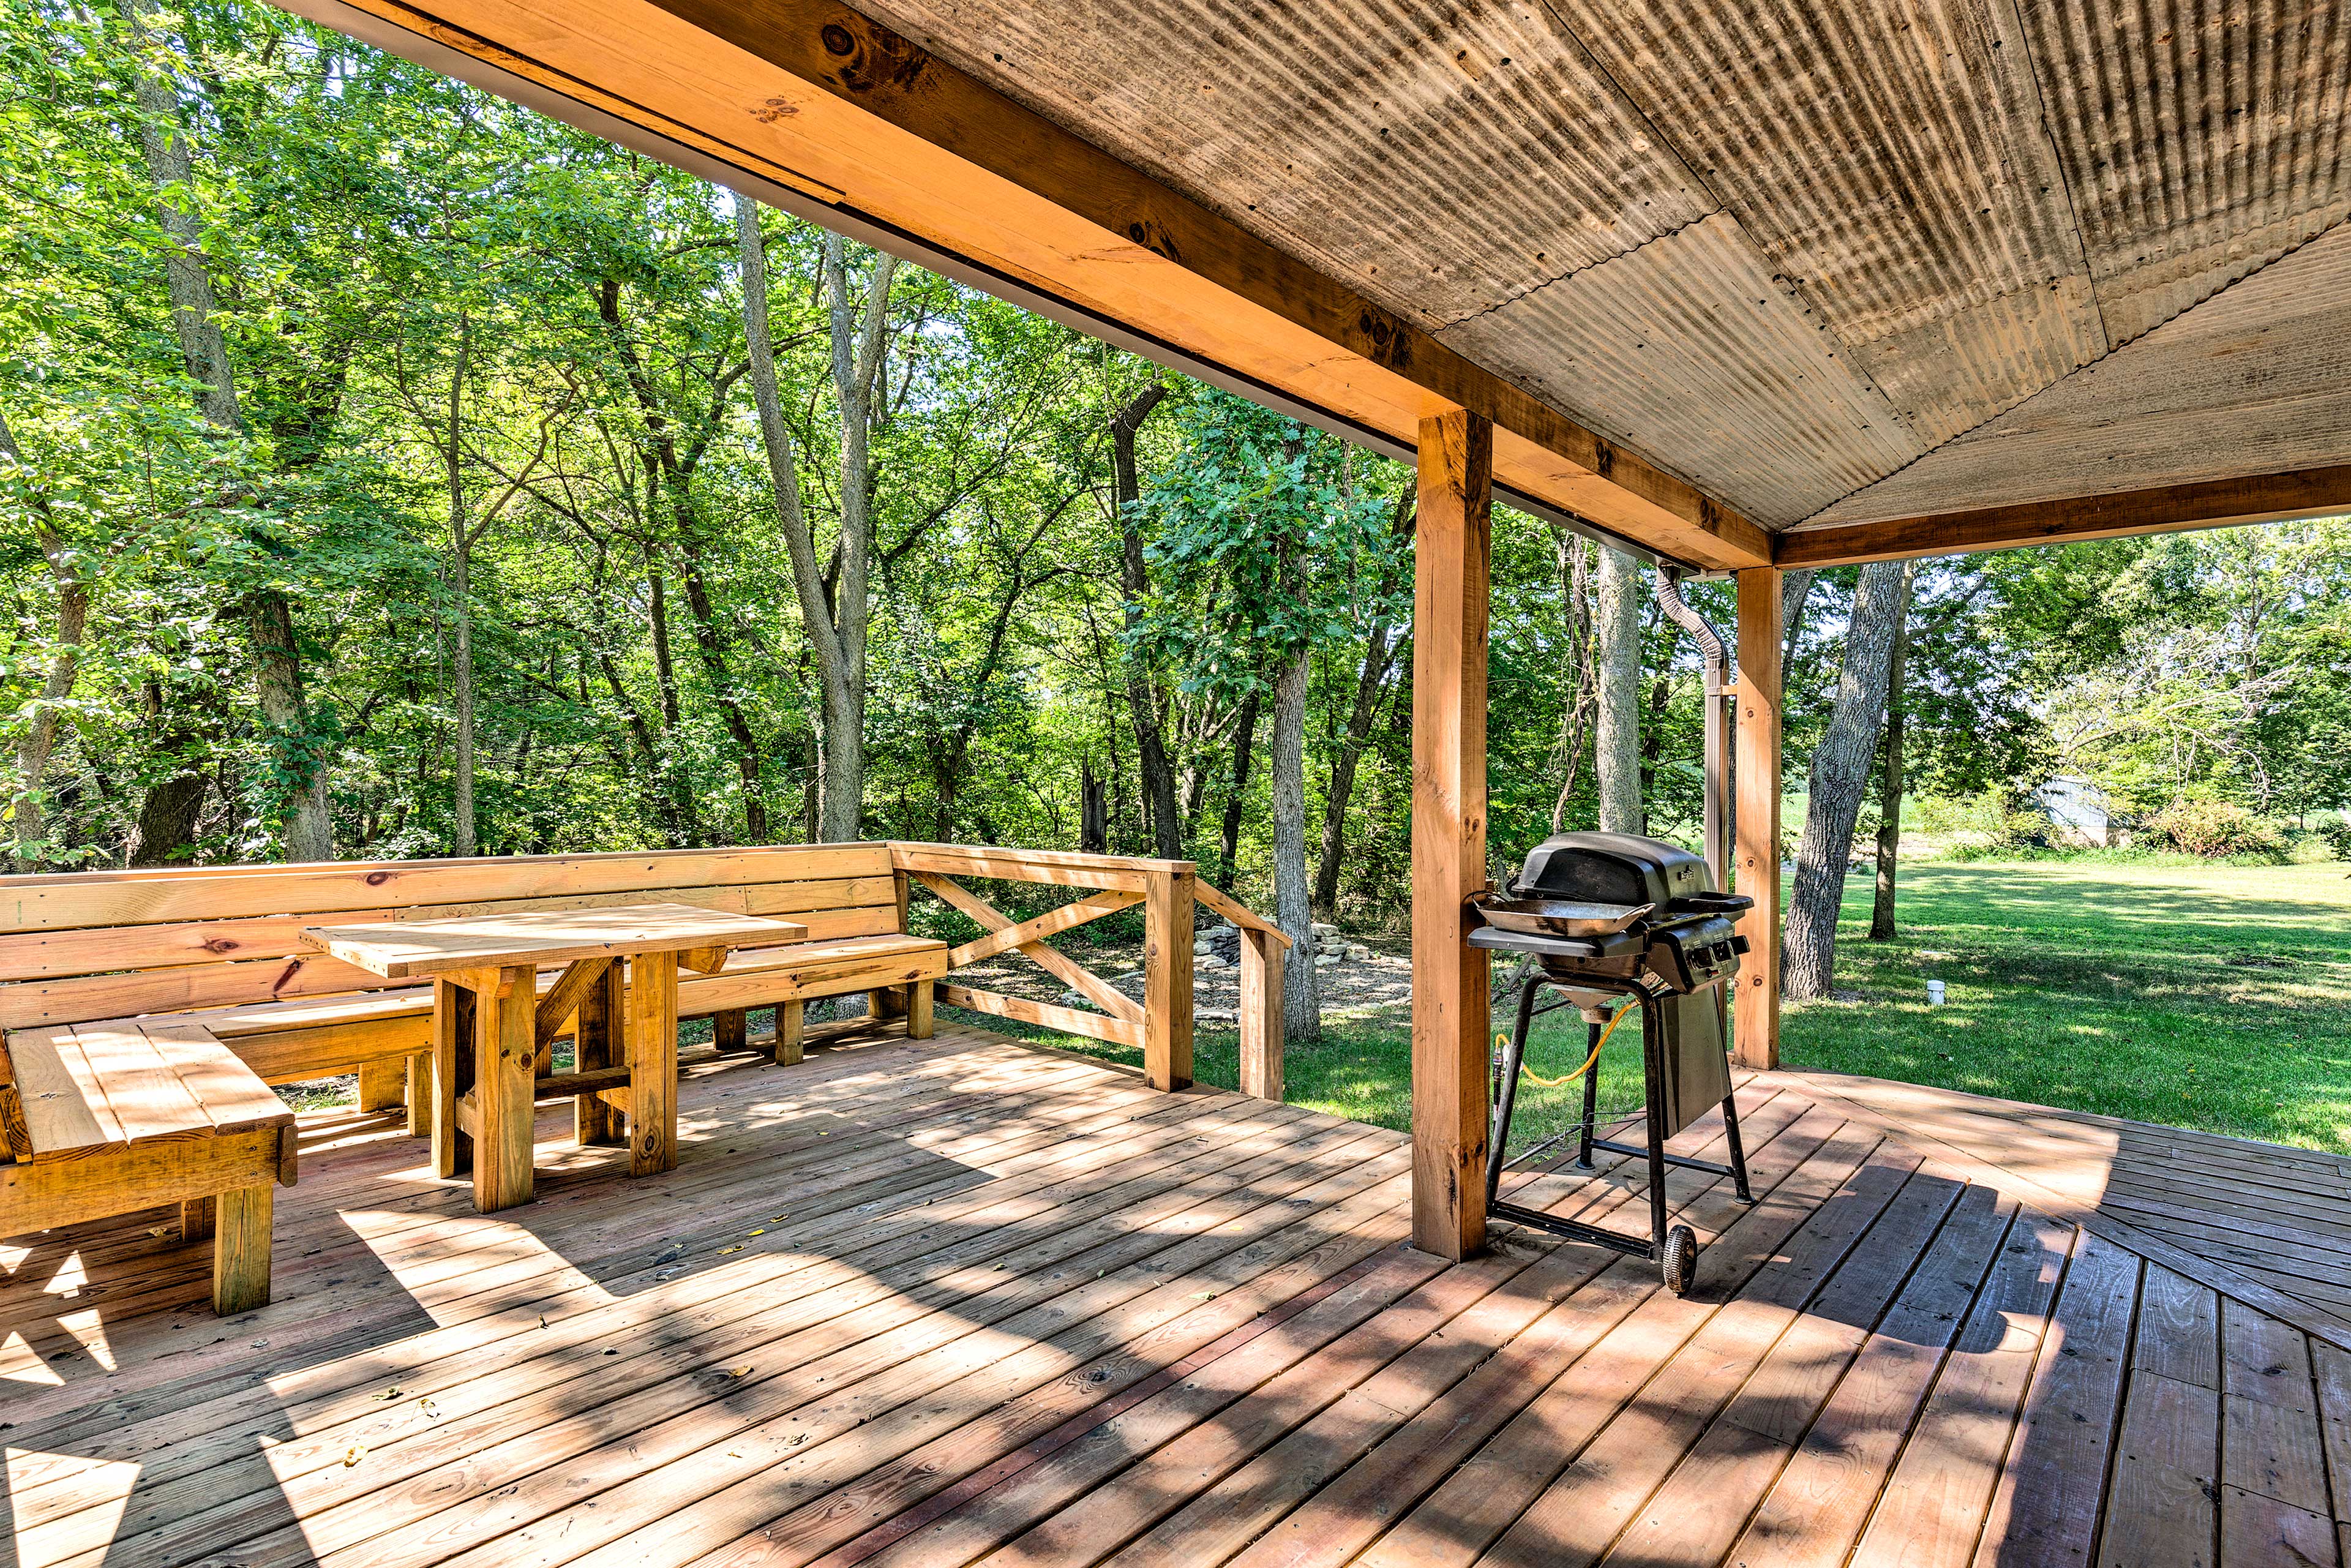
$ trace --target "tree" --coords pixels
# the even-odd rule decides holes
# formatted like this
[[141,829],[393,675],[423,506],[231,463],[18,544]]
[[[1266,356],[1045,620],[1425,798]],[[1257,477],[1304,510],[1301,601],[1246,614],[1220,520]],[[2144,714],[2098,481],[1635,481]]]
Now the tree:
[[1903,561],[1882,561],[1863,567],[1848,622],[1833,715],[1812,759],[1808,805],[1786,925],[1782,965],[1782,994],[1793,1000],[1825,996],[1832,990],[1836,926],[1852,844],[1884,715],[1887,677],[1896,624],[1908,587],[1909,569]]
[[1899,594],[1888,667],[1876,857],[1876,876],[1869,940],[1892,940],[1896,935],[1896,901],[1904,787],[1905,682],[1909,607],[1912,601],[1917,562],[1904,562],[1905,577]]
[[1362,633],[1353,619],[1360,607],[1384,619],[1396,616],[1400,589],[1363,603],[1366,582],[1395,582],[1390,497],[1359,493],[1341,444],[1230,395],[1202,389],[1183,410],[1184,449],[1144,490],[1135,515],[1156,533],[1149,550],[1161,580],[1137,632],[1147,654],[1177,669],[1184,690],[1238,700],[1262,689],[1267,667],[1274,671],[1270,816],[1276,916],[1301,960],[1285,967],[1285,1032],[1301,1040],[1320,1038],[1320,1012],[1306,859],[1305,732],[1311,672],[1316,650],[1352,642]]
[[757,204],[739,197],[736,206],[752,378],[760,434],[806,634],[820,676],[824,728],[820,777],[819,834],[826,841],[851,841],[862,836],[870,601],[867,584],[873,552],[872,442],[876,387],[890,338],[890,293],[897,258],[877,252],[865,275],[862,302],[852,297],[847,241],[827,234],[822,262],[832,386],[840,422],[839,528],[831,571],[819,565],[817,540],[801,497],[796,453],[779,398],[768,316],[766,254]]
[[[182,123],[179,95],[168,77],[170,52],[156,43],[142,23],[152,0],[128,0],[122,14],[131,46],[125,57],[135,75],[139,140],[154,188],[159,225],[171,242],[163,260],[172,319],[198,408],[223,442],[239,443],[248,433],[220,319],[221,309],[200,220],[184,197],[197,182],[189,139]],[[256,691],[282,778],[286,809],[281,839],[289,860],[315,862],[335,858],[322,749],[305,697],[302,659],[289,600],[281,587],[266,580],[252,585],[244,596]],[[249,499],[232,492],[222,504]]]
[[1604,831],[1638,834],[1646,828],[1640,783],[1640,656],[1641,565],[1634,557],[1603,546],[1598,576],[1596,770],[1600,793],[1599,824]]

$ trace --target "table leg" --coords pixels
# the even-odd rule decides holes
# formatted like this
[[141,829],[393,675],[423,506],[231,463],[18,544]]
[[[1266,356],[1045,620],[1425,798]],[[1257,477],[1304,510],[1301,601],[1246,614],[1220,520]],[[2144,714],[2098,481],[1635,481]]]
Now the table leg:
[[533,1198],[536,970],[527,966],[480,973],[485,984],[477,994],[473,1034],[475,1061],[474,1188],[476,1210],[488,1213],[528,1203]]
[[447,1179],[470,1170],[473,1158],[473,1136],[460,1124],[457,1113],[460,1099],[472,1086],[475,1062],[472,1048],[475,993],[457,977],[443,976],[434,977],[434,1039],[430,1129],[434,1176]]
[[678,960],[674,954],[645,954],[631,958],[627,1000],[627,1051],[631,1070],[629,1126],[632,1175],[641,1176],[671,1170],[676,1163],[676,1027]]
[[[586,1071],[621,1065],[627,1061],[623,967],[618,959],[608,964],[580,999],[575,1039],[576,1063],[580,1071]],[[620,1146],[627,1143],[624,1113],[598,1094],[575,1097],[575,1131],[579,1144],[590,1146]]]

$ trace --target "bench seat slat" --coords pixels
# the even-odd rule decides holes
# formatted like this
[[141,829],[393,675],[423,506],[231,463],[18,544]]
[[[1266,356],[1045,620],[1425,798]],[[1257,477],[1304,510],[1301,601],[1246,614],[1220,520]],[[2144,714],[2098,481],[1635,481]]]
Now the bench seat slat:
[[104,1102],[112,1113],[124,1145],[212,1135],[212,1120],[147,1033],[135,1019],[76,1024],[72,1032],[91,1073],[83,1092]]
[[69,1027],[33,1031],[8,1039],[8,1051],[33,1159],[64,1157],[124,1145],[120,1130],[102,1093],[92,1095],[85,1086],[94,1082],[83,1051]]
[[158,1025],[149,1026],[148,1034],[211,1123],[215,1136],[291,1123],[295,1114],[225,1044],[205,1030],[191,1025]]

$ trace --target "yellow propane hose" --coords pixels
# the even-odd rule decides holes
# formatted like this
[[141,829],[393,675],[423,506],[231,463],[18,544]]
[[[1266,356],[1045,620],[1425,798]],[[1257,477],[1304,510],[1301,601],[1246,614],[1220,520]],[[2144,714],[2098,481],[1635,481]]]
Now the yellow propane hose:
[[[1521,1058],[1520,1074],[1541,1087],[1558,1087],[1572,1083],[1592,1069],[1614,1030],[1625,1018],[1642,1005],[1640,998],[1635,998],[1618,1009],[1612,1017],[1583,1063],[1572,1072],[1558,1079],[1546,1079],[1528,1069]],[[1507,1049],[1509,1036],[1498,1032],[1496,1041],[1497,1047]]]

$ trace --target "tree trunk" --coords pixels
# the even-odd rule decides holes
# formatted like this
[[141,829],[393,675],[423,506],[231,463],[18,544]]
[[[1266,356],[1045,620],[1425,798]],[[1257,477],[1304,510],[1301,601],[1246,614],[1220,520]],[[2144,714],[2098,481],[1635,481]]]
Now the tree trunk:
[[1640,563],[1632,557],[1604,546],[1601,552],[1597,614],[1598,690],[1597,762],[1600,825],[1603,831],[1637,834],[1643,831],[1639,745],[1640,604]]
[[1305,862],[1305,804],[1303,747],[1311,648],[1302,646],[1280,672],[1275,685],[1271,777],[1276,919],[1292,945],[1283,977],[1284,1037],[1296,1042],[1320,1040],[1319,975],[1315,966],[1310,890]]
[[1236,722],[1231,783],[1222,817],[1218,881],[1228,889],[1237,873],[1238,839],[1245,806],[1260,705],[1260,691],[1253,687],[1244,700]]
[[1109,817],[1107,798],[1102,780],[1095,775],[1089,759],[1083,766],[1081,787],[1081,852],[1092,853],[1107,853],[1109,845]]
[[[14,799],[12,863],[18,872],[32,873],[47,848],[45,777],[58,729],[59,713],[76,685],[90,601],[89,582],[65,538],[56,531],[47,498],[33,487],[36,538],[51,575],[57,597],[57,632],[41,695],[32,706],[17,750],[19,789]],[[25,462],[5,417],[0,417],[0,457],[21,470]]]
[[1401,640],[1384,621],[1374,619],[1366,638],[1365,651],[1342,742],[1333,765],[1322,827],[1312,906],[1327,920],[1334,919],[1342,857],[1343,853],[1345,815],[1354,789],[1361,757],[1377,712],[1381,695]]
[[[1123,655],[1130,716],[1135,731],[1143,796],[1156,855],[1165,859],[1184,859],[1184,844],[1174,776],[1165,747],[1157,695],[1146,664],[1130,651]],[[1143,539],[1132,508],[1141,495],[1135,441],[1144,421],[1166,396],[1166,385],[1155,381],[1119,411],[1110,423],[1113,439],[1114,495],[1122,539],[1121,579],[1125,626],[1131,634],[1140,621],[1147,581]]]
[[774,364],[764,245],[757,204],[738,196],[736,207],[750,377],[771,484],[804,625],[818,666],[822,729],[818,783],[818,836],[824,841],[851,841],[862,836],[864,769],[862,727],[867,691],[868,577],[872,549],[870,440],[872,389],[886,350],[889,295],[897,260],[884,254],[874,263],[861,319],[849,298],[845,241],[828,233],[822,243],[822,271],[828,308],[831,372],[841,423],[838,577],[828,583],[799,492],[795,448],[784,413]]
[[1797,999],[1826,996],[1833,988],[1836,927],[1856,823],[1878,738],[1896,625],[1908,575],[1905,562],[1874,562],[1863,569],[1854,601],[1832,716],[1813,756],[1810,777],[1810,796],[1786,923],[1782,967],[1783,996]]
[[1915,562],[1906,562],[1905,580],[1897,610],[1887,677],[1886,712],[1880,800],[1880,821],[1876,840],[1876,875],[1869,940],[1886,941],[1896,936],[1896,880],[1904,781],[1903,737],[1905,725],[1904,685],[1908,636],[1907,615],[1911,586],[1915,581]]
[[198,739],[193,727],[166,706],[163,687],[152,678],[145,685],[141,705],[152,758],[169,758],[173,770],[147,785],[129,842],[126,862],[131,868],[185,864],[193,862],[198,817],[210,779],[204,770],[187,762],[183,753]]
[[452,671],[456,728],[454,786],[454,854],[463,858],[475,855],[478,844],[475,803],[476,719],[470,595],[470,553],[472,538],[466,511],[461,464],[462,391],[469,366],[471,337],[469,317],[460,313],[457,356],[452,374],[444,453],[452,552],[451,584],[454,653]]
[[1782,603],[1783,640],[1782,668],[1783,673],[1792,667],[1801,638],[1802,618],[1811,592],[1819,575],[1817,570],[1795,570],[1783,573],[1782,582]]
[[1568,641],[1573,655],[1571,691],[1563,696],[1561,734],[1557,748],[1559,781],[1550,824],[1552,833],[1564,831],[1568,810],[1573,798],[1587,740],[1598,703],[1598,677],[1590,564],[1591,550],[1582,538],[1561,528],[1556,541],[1562,584],[1569,612]]

